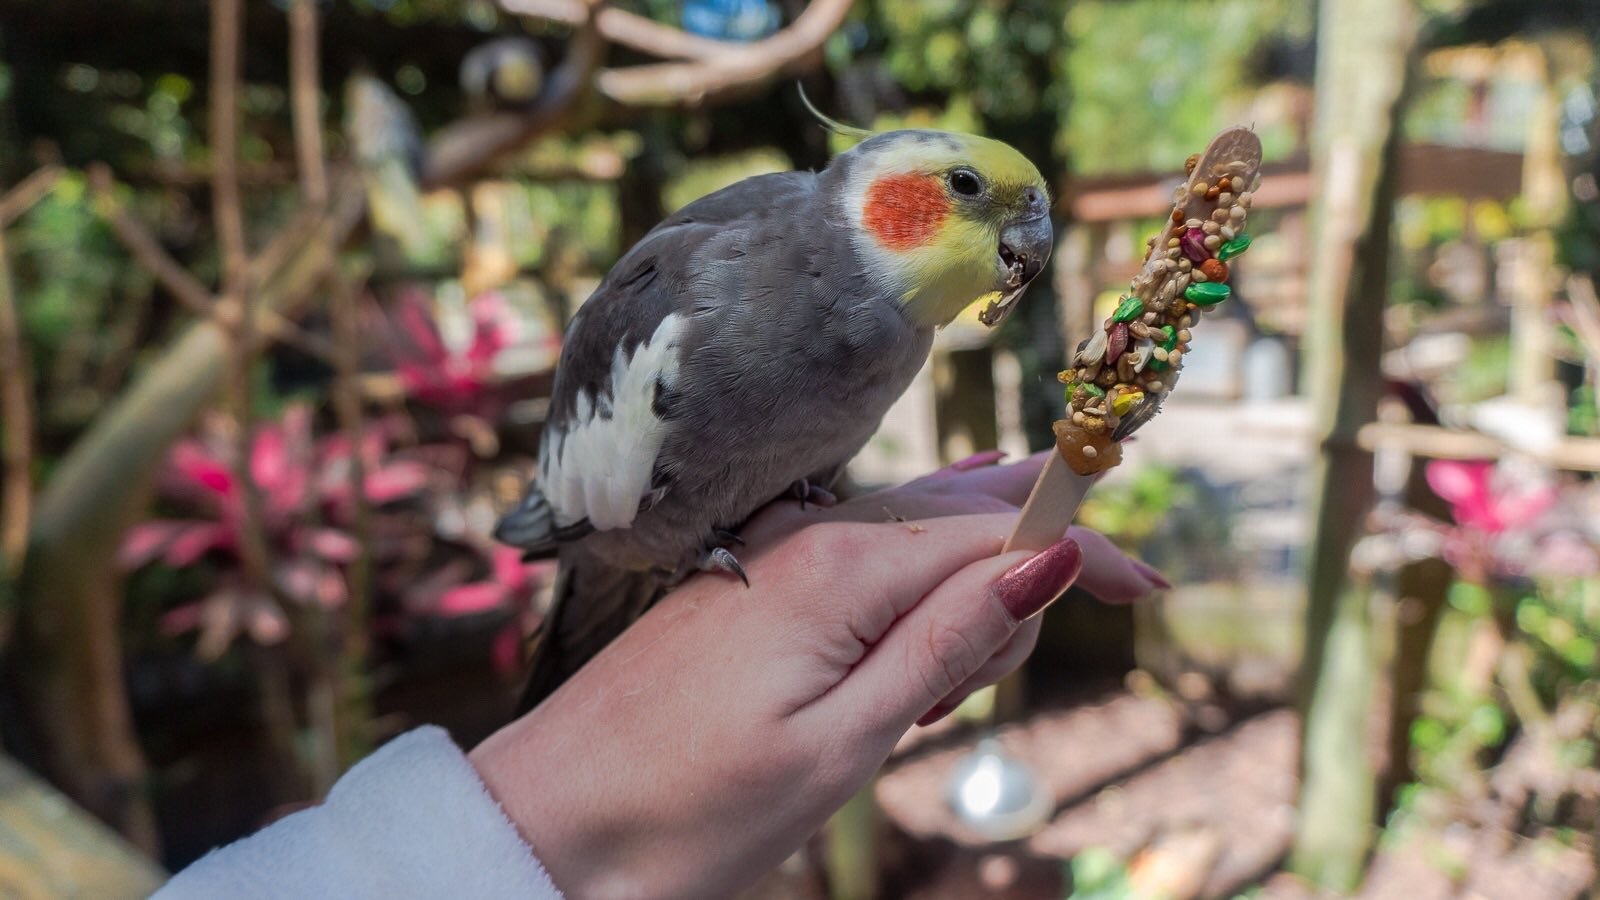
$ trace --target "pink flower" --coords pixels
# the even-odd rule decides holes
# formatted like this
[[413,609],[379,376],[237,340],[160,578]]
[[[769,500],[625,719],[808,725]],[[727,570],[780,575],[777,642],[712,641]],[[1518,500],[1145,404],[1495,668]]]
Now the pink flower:
[[489,552],[491,570],[489,579],[459,585],[444,591],[434,606],[438,613],[445,616],[458,616],[474,614],[509,605],[516,600],[526,598],[550,569],[551,563],[524,563],[521,558],[521,551],[501,545],[495,545]]
[[[161,483],[164,498],[187,509],[193,517],[152,520],[132,527],[120,547],[119,562],[129,571],[159,561],[170,567],[190,566],[209,556],[228,565],[213,591],[197,602],[170,610],[162,619],[168,631],[200,629],[199,654],[215,659],[240,632],[263,644],[280,640],[289,625],[271,595],[275,592],[306,605],[338,606],[347,599],[343,568],[358,556],[360,547],[343,527],[350,519],[353,492],[350,485],[351,443],[342,433],[314,442],[310,407],[295,404],[277,421],[259,424],[249,450],[249,476],[261,498],[261,530],[273,562],[272,592],[246,583],[239,558],[246,522],[245,500],[230,465],[236,447],[223,429],[213,428],[173,445]],[[390,459],[385,429],[379,423],[365,434],[360,448],[365,468],[364,488],[368,501],[378,506],[416,495],[428,482],[429,470],[420,462]]]
[[524,639],[518,622],[514,619],[500,629],[491,643],[490,654],[491,667],[500,675],[507,678],[513,677],[521,672]]
[[197,630],[200,636],[196,646],[196,654],[208,662],[221,656],[237,634],[246,633],[259,644],[268,646],[279,643],[287,637],[289,628],[287,618],[277,604],[263,593],[246,589],[231,581],[199,601],[174,608],[161,616],[162,631],[174,635]]
[[1558,498],[1556,490],[1548,484],[1528,485],[1505,484],[1505,479],[1497,478],[1495,464],[1483,461],[1434,460],[1426,466],[1426,475],[1429,485],[1439,497],[1452,505],[1453,516],[1458,524],[1494,535],[1530,526],[1554,506]]
[[495,393],[494,359],[513,342],[517,323],[509,307],[498,294],[485,294],[470,304],[474,330],[470,343],[461,352],[451,350],[443,339],[425,296],[412,290],[399,297],[393,317],[400,334],[395,349],[395,369],[402,385],[410,397],[449,415],[474,415],[492,419],[501,404]]
[[1438,537],[1438,555],[1455,567],[1462,579],[1479,584],[1498,579],[1524,577],[1566,577],[1593,571],[1597,558],[1589,537],[1566,524],[1554,513],[1561,495],[1550,483],[1514,476],[1512,472],[1491,462],[1436,460],[1426,466],[1426,478],[1436,494],[1451,505],[1454,528],[1437,522],[1431,525]]

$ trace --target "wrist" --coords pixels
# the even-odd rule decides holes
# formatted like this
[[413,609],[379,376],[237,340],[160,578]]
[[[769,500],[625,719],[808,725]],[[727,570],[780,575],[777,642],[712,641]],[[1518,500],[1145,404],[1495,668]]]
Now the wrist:
[[647,808],[653,797],[630,790],[608,770],[604,753],[595,752],[597,738],[586,739],[543,722],[540,713],[549,706],[522,717],[489,737],[467,755],[485,785],[560,890],[569,897],[620,898],[693,895],[695,891],[693,858],[697,849],[693,842],[672,842],[661,810]]

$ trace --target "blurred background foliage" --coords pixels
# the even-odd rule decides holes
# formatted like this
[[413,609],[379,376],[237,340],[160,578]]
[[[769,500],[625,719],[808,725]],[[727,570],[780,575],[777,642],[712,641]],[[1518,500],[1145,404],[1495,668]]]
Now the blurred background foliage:
[[[808,114],[795,82],[831,117],[866,128],[937,127],[988,134],[1020,147],[1051,179],[1062,248],[1020,312],[994,336],[950,328],[926,402],[935,420],[881,435],[878,481],[958,456],[956,436],[1020,452],[1045,446],[1061,404],[1054,374],[1095,302],[1114,302],[1161,211],[1077,221],[1078,200],[1094,192],[1164,191],[1183,159],[1225,124],[1251,122],[1263,139],[1272,184],[1314,175],[1313,102],[1326,25],[1317,5],[1281,0],[884,0],[853,3],[821,45],[776,77],[705,96],[629,103],[587,91],[511,153],[436,184],[417,161],[446,155],[426,142],[501,118],[532,117],[536,103],[475,96],[461,81],[463,60],[495,38],[519,37],[549,86],[582,34],[556,0],[315,0],[321,49],[314,108],[335,197],[360,175],[371,215],[328,244],[340,257],[308,285],[293,280],[333,215],[308,218],[288,54],[290,1],[245,1],[237,172],[249,250],[283,258],[256,286],[293,321],[262,354],[182,355],[209,316],[135,250],[128,223],[205,295],[226,293],[215,196],[209,3],[198,0],[0,0],[0,186],[32,193],[1,219],[33,414],[25,476],[48,512],[75,489],[55,477],[78,457],[122,459],[131,474],[69,516],[95,553],[0,558],[0,638],[6,641],[0,727],[7,749],[171,867],[314,797],[366,748],[416,721],[442,721],[468,744],[500,722],[550,575],[483,537],[529,473],[563,326],[616,258],[669,211],[750,174],[820,166],[851,143]],[[1217,364],[1185,375],[1196,404],[1162,414],[1185,424],[1095,491],[1081,520],[1164,570],[1179,587],[1131,612],[1064,603],[1052,611],[1012,736],[1055,774],[1058,832],[1001,852],[952,828],[912,850],[883,852],[884,885],[915,885],[930,852],[958,896],[1000,893],[984,876],[1002,856],[1021,895],[1146,896],[1173,858],[1202,875],[1182,897],[1250,886],[1262,896],[1301,896],[1272,877],[1289,851],[1296,755],[1277,744],[1299,662],[1310,513],[1298,489],[1314,452],[1304,386],[1309,197],[1262,210],[1239,302],[1215,317]],[[1418,856],[1455,889],[1476,883],[1478,861],[1510,856],[1456,837],[1487,829],[1591,856],[1600,815],[1594,680],[1600,623],[1593,466],[1548,477],[1561,502],[1487,540],[1419,476],[1386,481],[1379,503],[1429,516],[1362,523],[1363,541],[1385,564],[1344,574],[1372,611],[1375,672],[1423,668],[1399,747],[1375,735],[1373,755],[1399,783],[1378,804],[1375,885]],[[1422,21],[1396,126],[1410,146],[1479,151],[1519,182],[1398,192],[1384,277],[1385,377],[1417,385],[1445,426],[1489,434],[1526,361],[1528,295],[1517,266],[1549,242],[1544,303],[1533,316],[1562,393],[1553,440],[1600,435],[1593,370],[1597,336],[1563,279],[1600,273],[1600,162],[1594,48],[1600,4],[1586,0],[1444,0],[1414,5]],[[614,8],[706,39],[759,41],[808,10],[803,0],[618,0]],[[1175,838],[1118,802],[1141,792],[1210,799],[1209,842]],[[1173,774],[1217,746],[1246,761],[1226,776],[1279,772],[1274,804],[1248,810],[1249,789],[1212,791],[1211,763]],[[225,404],[131,403],[144,381],[220,381],[231,366],[243,383]],[[972,735],[960,727],[902,755],[878,796]],[[1425,558],[1447,563],[1436,604],[1414,618],[1411,574]],[[1526,162],[1542,140],[1555,148],[1557,203],[1528,188]],[[130,403],[161,437],[96,447]],[[105,577],[64,594],[32,580],[53,566]],[[87,638],[36,625],[70,595]],[[656,56],[620,42],[605,49],[606,71],[623,72]],[[1554,539],[1565,567],[1503,566]],[[273,570],[250,572],[257,536]],[[265,511],[250,513],[246,472]]]

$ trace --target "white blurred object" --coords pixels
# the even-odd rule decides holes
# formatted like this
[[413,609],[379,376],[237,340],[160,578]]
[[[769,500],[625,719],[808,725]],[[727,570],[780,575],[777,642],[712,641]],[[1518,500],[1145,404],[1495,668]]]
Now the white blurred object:
[[1428,380],[1452,372],[1464,363],[1471,349],[1471,340],[1464,334],[1456,332],[1418,334],[1403,344],[1384,354],[1382,364],[1383,373],[1392,378],[1415,380]]
[[1182,372],[1182,390],[1173,392],[1173,397],[1198,398],[1233,398],[1239,396],[1241,387],[1241,361],[1248,339],[1244,325],[1234,320],[1207,317],[1198,324],[1196,330],[1203,330],[1204,340],[1195,340],[1184,357]]
[[980,741],[974,752],[956,764],[947,787],[947,801],[960,820],[979,834],[992,841],[1014,840],[1031,835],[1048,822],[1053,809],[1053,801],[1029,767],[1005,753],[996,739],[989,737]]
[[1550,382],[1539,393],[1537,403],[1527,403],[1506,395],[1475,404],[1460,411],[1470,426],[1498,438],[1514,449],[1536,456],[1548,456],[1563,438],[1566,427],[1566,416],[1561,404],[1562,389],[1556,382]]
[[1291,394],[1293,388],[1290,355],[1283,342],[1277,338],[1265,337],[1250,343],[1245,350],[1242,362],[1244,389],[1244,399],[1251,401],[1280,399]]

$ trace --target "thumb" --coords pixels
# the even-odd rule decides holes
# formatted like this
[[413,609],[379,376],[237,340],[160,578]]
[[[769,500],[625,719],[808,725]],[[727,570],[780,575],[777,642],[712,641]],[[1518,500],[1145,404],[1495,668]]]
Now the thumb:
[[833,714],[859,721],[868,729],[886,729],[898,735],[968,679],[1010,639],[1023,621],[1044,609],[1072,584],[1084,565],[1081,547],[1071,538],[1064,538],[1038,554],[1011,553],[969,564],[937,586],[891,627],[834,691],[836,699],[846,708],[833,707]]

